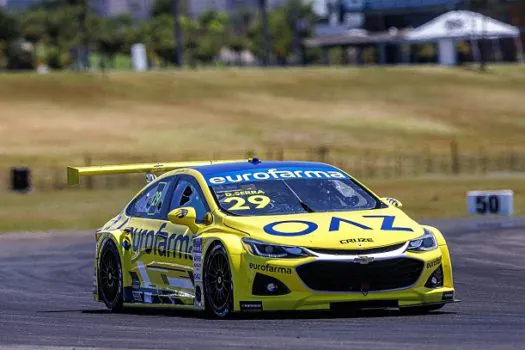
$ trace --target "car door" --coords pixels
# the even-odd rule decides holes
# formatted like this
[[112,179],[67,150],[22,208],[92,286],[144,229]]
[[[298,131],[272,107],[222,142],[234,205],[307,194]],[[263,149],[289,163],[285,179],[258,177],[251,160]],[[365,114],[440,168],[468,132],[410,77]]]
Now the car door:
[[[191,207],[195,209],[196,213],[196,223],[204,222],[206,215],[210,210],[199,184],[195,178],[189,175],[182,175],[174,188],[173,195],[170,202],[168,212],[181,207]],[[173,232],[180,234],[168,244],[168,250],[173,253],[173,257],[172,261],[177,264],[188,268],[192,268],[192,240],[195,234],[187,226],[177,225],[168,221],[167,229]],[[166,218],[167,221],[167,213]]]
[[195,234],[186,226],[171,223],[168,219],[168,213],[175,209],[183,207],[194,207],[197,214],[197,222],[204,220],[205,215],[209,212],[209,208],[197,181],[189,175],[180,175],[169,189],[170,194],[162,198],[166,201],[165,209],[160,212],[160,226],[156,234],[156,254],[155,261],[151,261],[147,268],[150,276],[157,274],[161,277],[155,280],[162,284],[163,292],[158,294],[161,301],[167,299],[172,303],[192,305],[195,294],[192,255],[192,239]]
[[157,180],[146,188],[128,207],[126,212],[130,219],[126,228],[131,234],[131,247],[132,251],[130,276],[135,300],[140,302],[151,303],[159,302],[158,291],[166,289],[168,278],[164,274],[163,264],[166,260],[167,251],[166,247],[170,237],[173,233],[166,230],[167,223],[165,219],[173,189],[179,179],[175,176]]

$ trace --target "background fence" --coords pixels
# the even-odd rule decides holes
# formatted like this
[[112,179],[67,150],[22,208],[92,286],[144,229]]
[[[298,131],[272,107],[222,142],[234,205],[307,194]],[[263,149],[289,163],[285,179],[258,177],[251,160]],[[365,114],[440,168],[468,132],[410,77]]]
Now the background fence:
[[[261,152],[253,150],[239,153],[185,154],[167,159],[161,159],[157,156],[153,155],[147,159],[139,158],[134,159],[137,163],[164,161],[180,161],[210,159],[237,159],[248,158],[256,155],[263,160],[304,160],[326,162],[334,165],[348,172],[357,178],[362,180],[379,179],[408,178],[436,175],[484,175],[498,173],[508,173],[525,172],[525,152],[510,150],[498,150],[482,147],[475,151],[460,151],[456,142],[451,142],[449,152],[436,152],[429,148],[415,151],[393,150],[387,153],[372,150],[351,154],[327,147],[298,150],[268,149]],[[66,186],[66,166],[54,166],[47,168],[32,169],[32,188],[39,191],[72,190],[80,188],[89,189],[100,189],[137,188],[145,185],[144,174],[112,175],[82,178],[80,186]],[[87,154],[83,164],[75,165],[101,165],[108,162],[98,160]]]

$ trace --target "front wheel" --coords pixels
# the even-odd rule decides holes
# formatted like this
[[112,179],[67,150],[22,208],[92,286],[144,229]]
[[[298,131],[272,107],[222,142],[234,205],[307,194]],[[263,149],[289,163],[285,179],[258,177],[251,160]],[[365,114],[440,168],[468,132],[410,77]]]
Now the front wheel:
[[122,270],[119,253],[114,242],[110,240],[107,240],[102,247],[99,260],[98,273],[98,286],[100,299],[104,302],[108,309],[114,312],[121,311],[123,302],[122,283]]
[[233,284],[231,271],[227,252],[223,245],[217,244],[211,248],[206,259],[204,271],[204,281],[205,303],[206,313],[212,316],[222,318],[227,317],[233,310]]

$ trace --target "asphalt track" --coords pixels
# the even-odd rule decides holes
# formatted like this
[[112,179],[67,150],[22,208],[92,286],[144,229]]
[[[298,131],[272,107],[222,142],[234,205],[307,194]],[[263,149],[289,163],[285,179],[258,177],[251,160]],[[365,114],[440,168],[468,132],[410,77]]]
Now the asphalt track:
[[17,349],[90,347],[107,348],[193,348],[197,349],[240,348],[321,349],[375,348],[382,349],[525,349],[525,219],[516,219],[507,228],[483,221],[471,221],[437,222],[447,236],[453,259],[457,296],[464,302],[446,306],[443,311],[425,315],[407,316],[394,312],[366,312],[350,315],[337,316],[329,313],[296,313],[243,316],[228,320],[206,320],[191,312],[144,312],[136,311],[124,314],[110,314],[100,305],[91,300],[92,259],[94,248],[93,234],[89,232],[29,234],[0,234],[0,347]]

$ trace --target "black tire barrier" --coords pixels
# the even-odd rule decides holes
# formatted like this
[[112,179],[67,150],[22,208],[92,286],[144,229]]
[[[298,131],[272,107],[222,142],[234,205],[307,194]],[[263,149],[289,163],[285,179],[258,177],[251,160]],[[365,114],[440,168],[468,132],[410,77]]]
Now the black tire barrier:
[[11,169],[11,190],[21,192],[26,192],[30,191],[31,187],[31,172],[29,168],[23,167],[15,167]]

